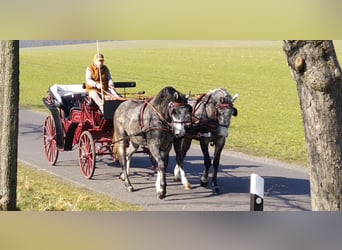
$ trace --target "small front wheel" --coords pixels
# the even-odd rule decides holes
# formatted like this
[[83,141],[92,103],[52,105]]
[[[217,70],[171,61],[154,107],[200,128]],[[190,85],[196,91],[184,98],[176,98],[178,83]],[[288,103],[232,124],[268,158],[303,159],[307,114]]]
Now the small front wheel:
[[94,173],[95,169],[96,161],[96,157],[95,146],[93,138],[90,132],[88,131],[84,131],[81,135],[79,141],[79,164],[81,168],[82,173],[86,178],[91,179]]

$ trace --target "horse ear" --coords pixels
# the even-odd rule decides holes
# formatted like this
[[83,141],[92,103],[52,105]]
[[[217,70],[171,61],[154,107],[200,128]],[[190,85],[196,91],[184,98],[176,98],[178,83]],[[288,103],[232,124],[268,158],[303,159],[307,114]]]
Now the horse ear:
[[174,100],[178,100],[179,98],[179,93],[177,92],[175,92],[173,98],[174,96]]
[[232,103],[234,103],[234,102],[239,96],[238,92],[237,94],[234,95],[232,99]]
[[234,106],[233,110],[232,115],[236,117],[238,115],[238,111]]

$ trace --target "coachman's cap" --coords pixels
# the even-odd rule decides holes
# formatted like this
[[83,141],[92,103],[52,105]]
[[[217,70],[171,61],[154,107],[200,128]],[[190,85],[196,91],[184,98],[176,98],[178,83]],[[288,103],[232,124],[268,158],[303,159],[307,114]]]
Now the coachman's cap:
[[96,60],[100,61],[103,61],[104,59],[104,58],[103,54],[95,54],[94,58],[94,62]]

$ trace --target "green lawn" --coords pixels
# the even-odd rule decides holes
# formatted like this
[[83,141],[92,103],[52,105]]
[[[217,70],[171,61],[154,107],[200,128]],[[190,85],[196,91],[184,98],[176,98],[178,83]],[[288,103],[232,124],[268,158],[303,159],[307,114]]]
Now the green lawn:
[[19,164],[18,170],[17,201],[17,206],[20,211],[140,211],[142,208],[112,199],[105,195],[89,191],[88,189],[77,187],[58,178],[50,175],[44,172],[22,164]]
[[[306,153],[303,126],[295,83],[288,68],[285,54],[282,48],[282,41],[124,41],[100,43],[100,50],[105,56],[107,66],[111,69],[113,77],[116,81],[137,81],[137,87],[134,91],[145,90],[148,95],[154,95],[164,86],[171,85],[185,93],[201,93],[217,87],[226,87],[231,94],[239,93],[240,98],[235,102],[240,114],[231,122],[230,136],[225,148],[258,156],[273,158],[292,163],[306,164]],[[21,92],[20,101],[21,105],[45,110],[41,100],[46,94],[48,87],[55,83],[83,83],[86,66],[91,63],[93,56],[96,52],[96,43],[79,45],[36,48],[28,48],[20,50],[20,76]],[[342,54],[340,41],[335,43],[337,54]]]

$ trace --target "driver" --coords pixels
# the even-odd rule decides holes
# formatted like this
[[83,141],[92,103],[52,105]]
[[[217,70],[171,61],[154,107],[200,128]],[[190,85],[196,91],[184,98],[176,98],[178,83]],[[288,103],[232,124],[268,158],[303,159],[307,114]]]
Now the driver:
[[86,72],[86,90],[91,98],[92,98],[99,107],[103,114],[103,105],[101,93],[105,94],[104,95],[104,99],[121,100],[126,100],[123,98],[116,92],[110,71],[104,63],[104,58],[103,54],[95,54],[92,64],[87,67]]

